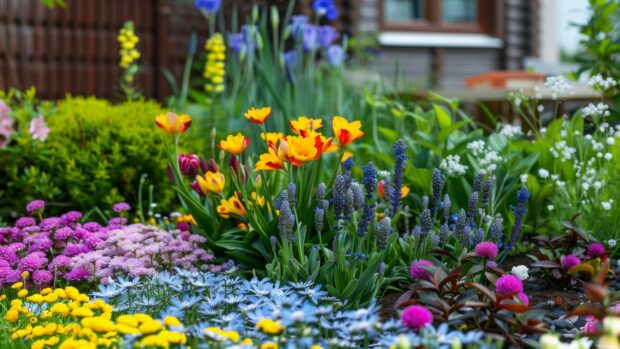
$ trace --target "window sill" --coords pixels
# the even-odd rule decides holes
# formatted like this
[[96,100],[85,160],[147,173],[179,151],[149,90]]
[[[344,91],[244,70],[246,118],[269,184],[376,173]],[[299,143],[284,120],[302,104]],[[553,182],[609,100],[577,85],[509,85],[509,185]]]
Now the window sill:
[[499,38],[482,34],[443,33],[425,33],[403,32],[384,32],[379,34],[379,43],[384,46],[419,47],[434,47],[457,48],[485,48],[498,49],[503,47],[503,41]]

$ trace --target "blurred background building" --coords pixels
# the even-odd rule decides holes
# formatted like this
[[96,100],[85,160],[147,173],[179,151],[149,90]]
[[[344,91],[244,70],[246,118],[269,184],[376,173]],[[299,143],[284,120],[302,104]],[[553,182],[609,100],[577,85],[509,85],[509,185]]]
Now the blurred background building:
[[[578,33],[568,25],[570,21],[578,22],[588,20],[586,0],[337,0],[341,15],[333,25],[347,34],[359,45],[368,42],[376,46],[376,58],[367,71],[385,78],[400,78],[422,88],[463,89],[467,77],[492,71],[534,69],[548,74],[567,70],[565,62],[577,49]],[[65,93],[113,98],[117,91],[111,90],[120,75],[116,38],[118,30],[126,20],[134,20],[140,39],[141,60],[144,68],[140,83],[146,96],[164,98],[171,90],[161,70],[165,68],[180,77],[188,51],[188,45],[192,31],[198,34],[198,50],[202,47],[206,35],[206,21],[195,8],[193,0],[68,0],[67,9],[47,9],[37,0],[0,0],[0,88],[37,86],[40,97],[59,98]],[[252,5],[256,3],[278,6],[282,11],[289,2],[285,0],[260,1],[238,0],[224,0],[224,10],[222,15],[240,22],[249,15]],[[296,13],[311,13],[311,0],[296,1]],[[232,7],[239,8],[234,19]]]

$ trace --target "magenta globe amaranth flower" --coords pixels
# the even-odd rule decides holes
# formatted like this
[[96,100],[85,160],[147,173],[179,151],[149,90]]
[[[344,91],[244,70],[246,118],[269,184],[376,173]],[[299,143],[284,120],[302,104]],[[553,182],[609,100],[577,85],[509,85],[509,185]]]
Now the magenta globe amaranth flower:
[[580,258],[574,255],[567,255],[562,258],[561,263],[563,267],[567,270],[569,270],[578,265],[581,264]]
[[193,154],[179,154],[178,158],[178,162],[181,173],[186,176],[193,178],[197,175],[201,167],[201,163],[200,159],[197,155]]
[[496,284],[496,292],[500,294],[508,294],[518,292],[523,292],[523,286],[522,282],[519,278],[514,275],[504,275],[497,279]]
[[592,258],[601,257],[606,254],[605,247],[600,243],[593,243],[588,246],[587,250],[587,254]]
[[410,267],[410,275],[413,280],[418,280],[420,279],[430,281],[432,276],[430,272],[424,269],[423,267],[429,267],[433,266],[432,262],[425,260],[419,260],[413,262]]
[[488,241],[485,241],[481,242],[475,246],[475,253],[477,257],[488,259],[495,259],[498,254],[498,248],[496,244],[492,242]]
[[42,200],[35,200],[31,202],[26,206],[26,208],[27,212],[31,213],[44,209],[45,205],[45,202]]
[[417,331],[432,323],[433,319],[432,313],[426,308],[422,306],[418,305],[413,305],[406,308],[403,312],[401,316],[401,320],[404,325],[409,328]]
[[527,295],[523,292],[519,292],[517,296],[522,301],[524,305],[529,306],[529,299]]

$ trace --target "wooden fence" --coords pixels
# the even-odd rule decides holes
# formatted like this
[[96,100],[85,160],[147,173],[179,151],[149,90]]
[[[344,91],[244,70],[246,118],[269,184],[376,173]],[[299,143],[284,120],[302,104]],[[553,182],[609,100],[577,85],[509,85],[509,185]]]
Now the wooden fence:
[[[91,95],[111,99],[118,95],[118,80],[122,73],[118,65],[118,48],[116,37],[119,29],[127,19],[134,21],[140,39],[141,63],[143,70],[138,81],[145,96],[157,98],[163,101],[171,90],[162,72],[164,66],[180,78],[187,54],[188,41],[192,32],[199,34],[198,48],[202,48],[206,35],[207,27],[205,18],[194,8],[194,0],[68,0],[66,9],[47,9],[37,0],[0,0],[0,89],[15,87],[23,89],[36,85],[39,98],[56,99],[69,95]],[[230,14],[232,6],[238,6],[239,23],[243,21],[254,3],[265,5],[275,4],[281,8],[285,7],[288,0],[257,1],[241,0],[223,0],[225,13]],[[338,29],[347,29],[352,18],[349,0],[340,0],[339,5],[345,15],[337,25]],[[297,12],[309,12],[311,0],[298,1]]]

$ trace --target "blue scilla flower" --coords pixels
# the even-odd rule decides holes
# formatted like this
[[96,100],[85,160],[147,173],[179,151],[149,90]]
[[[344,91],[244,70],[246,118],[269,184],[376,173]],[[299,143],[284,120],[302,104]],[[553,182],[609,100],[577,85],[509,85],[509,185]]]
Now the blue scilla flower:
[[339,14],[338,9],[333,0],[313,0],[313,10],[321,16],[325,16],[328,20],[332,21],[336,19]]
[[239,33],[235,33],[229,34],[228,39],[228,47],[236,54],[240,54],[245,48],[244,36],[241,32]]
[[322,25],[324,26],[319,27],[318,38],[320,48],[327,48],[331,46],[334,41],[338,39],[340,35],[336,29],[332,26],[326,25]]
[[305,52],[310,52],[315,50],[319,48],[319,28],[315,25],[310,24],[304,26],[303,30],[303,34],[302,47]]
[[221,0],[196,0],[195,5],[198,9],[203,10],[211,14],[213,14],[220,10],[221,4]]
[[297,40],[301,38],[302,37],[305,26],[308,25],[309,21],[308,17],[304,15],[296,15],[291,17],[291,21],[289,27],[292,35],[295,40]]

